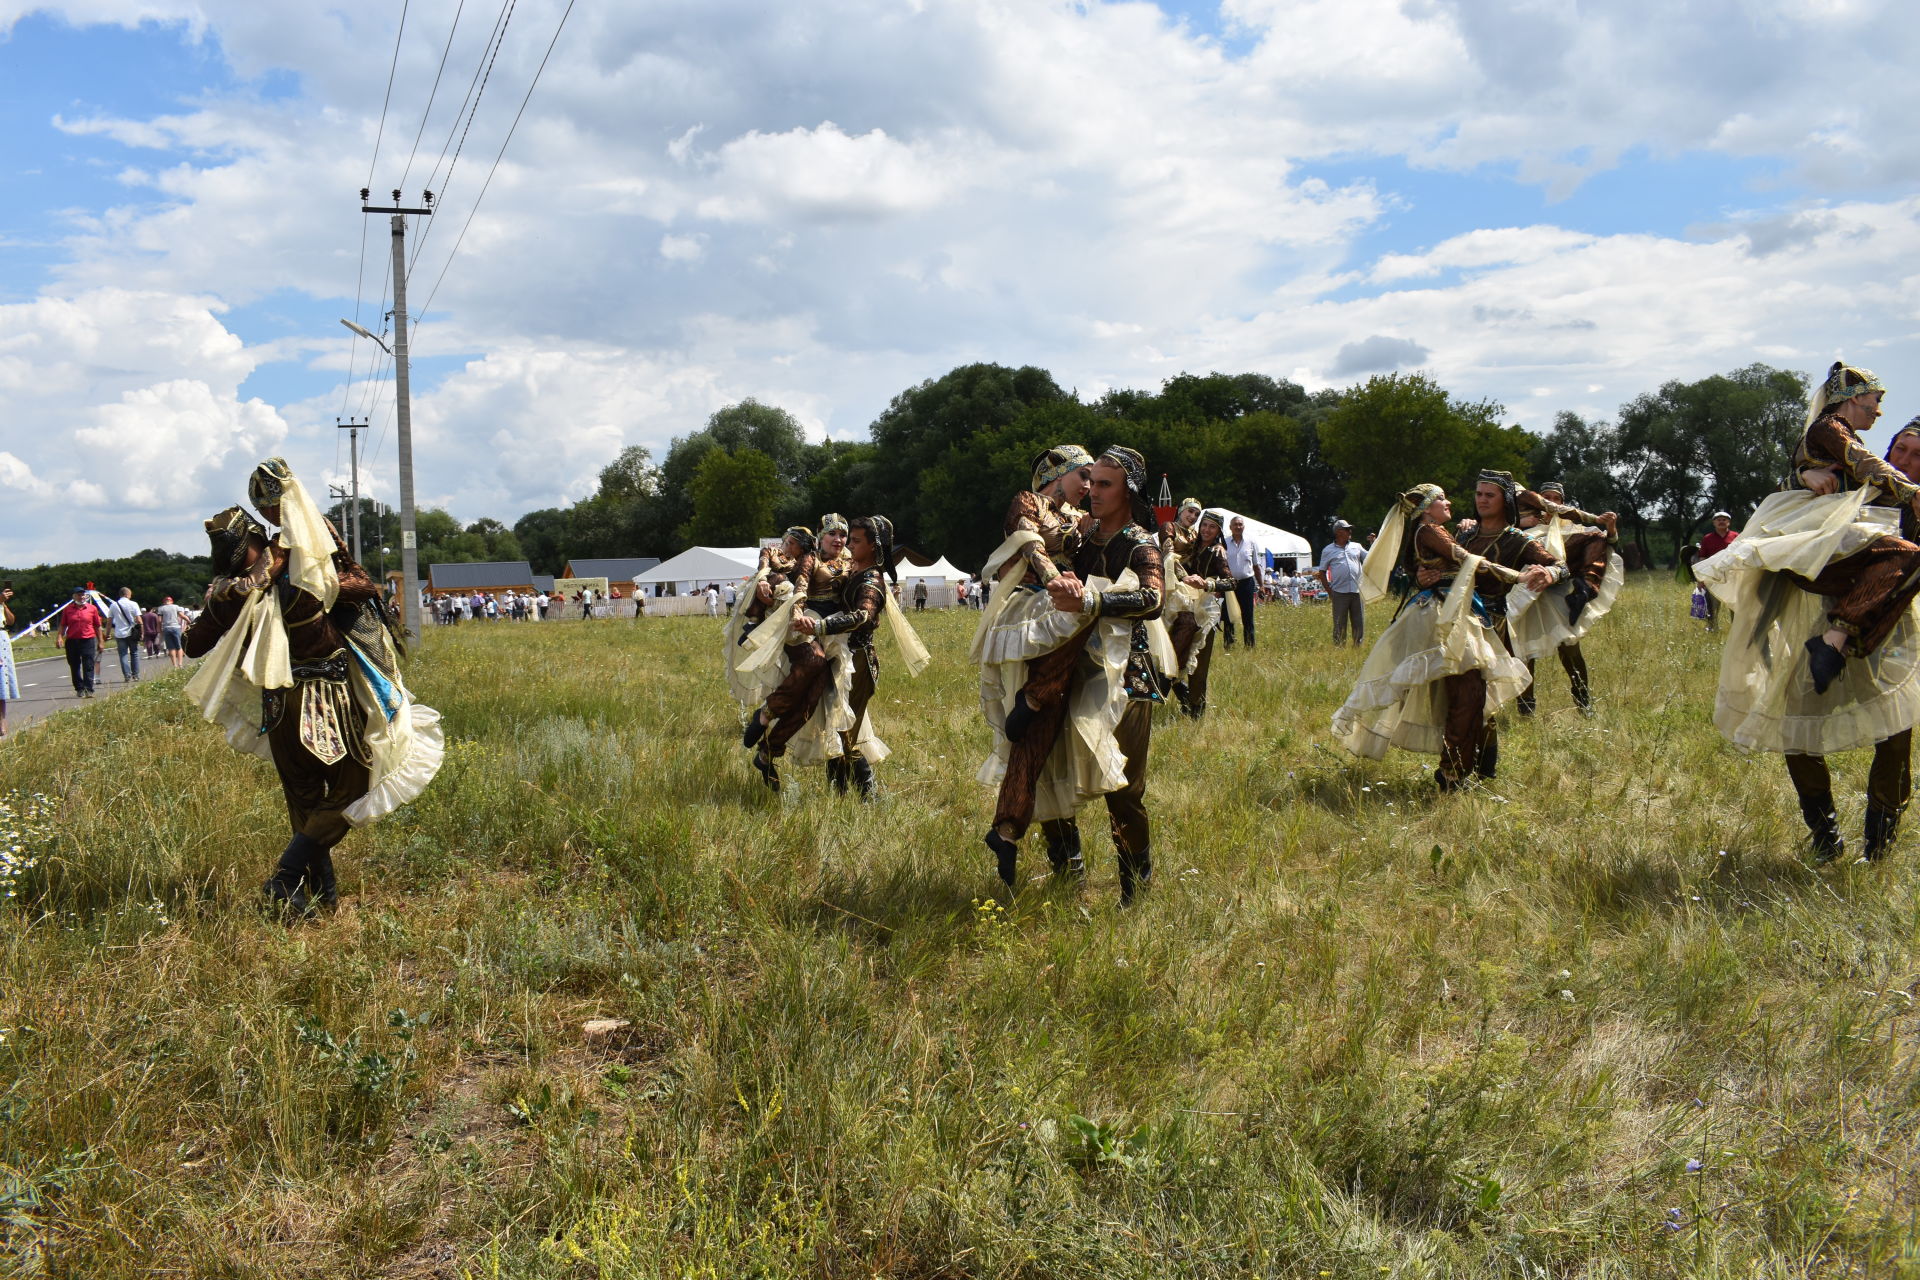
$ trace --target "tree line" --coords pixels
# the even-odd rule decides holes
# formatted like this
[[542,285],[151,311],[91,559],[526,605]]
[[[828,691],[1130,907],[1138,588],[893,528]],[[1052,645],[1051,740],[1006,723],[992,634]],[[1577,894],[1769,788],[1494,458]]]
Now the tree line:
[[657,464],[649,450],[631,445],[601,473],[596,493],[573,506],[529,512],[509,531],[538,571],[556,571],[569,557],[674,554],[690,545],[746,546],[791,524],[813,524],[824,511],[887,513],[903,544],[971,568],[1000,541],[999,518],[1037,451],[1058,442],[1125,443],[1144,452],[1155,482],[1166,474],[1176,500],[1190,494],[1298,532],[1317,545],[1340,516],[1366,527],[1379,520],[1397,492],[1427,479],[1464,492],[1482,467],[1511,470],[1529,482],[1557,479],[1588,509],[1617,511],[1640,564],[1668,558],[1696,537],[1716,507],[1743,514],[1778,484],[1801,426],[1807,386],[1801,375],[1759,364],[1692,382],[1672,381],[1625,404],[1611,423],[1564,412],[1542,433],[1509,422],[1500,402],[1459,398],[1424,374],[1383,374],[1347,389],[1316,391],[1262,374],[1180,374],[1155,391],[1122,389],[1084,400],[1041,368],[968,364],[897,394],[870,426],[868,441],[810,443],[791,413],[750,399],[717,411],[700,430],[673,441]]
[[[1319,545],[1338,516],[1371,527],[1402,489],[1429,479],[1463,493],[1483,466],[1513,471],[1529,483],[1559,478],[1576,501],[1591,510],[1616,510],[1638,563],[1669,560],[1703,530],[1713,509],[1726,508],[1739,519],[1780,482],[1801,427],[1808,384],[1800,374],[1759,364],[1690,382],[1671,381],[1624,404],[1611,422],[1564,412],[1543,432],[1510,423],[1500,402],[1460,398],[1424,374],[1383,374],[1348,388],[1315,391],[1259,373],[1180,374],[1153,391],[1122,388],[1085,400],[1038,367],[975,363],[897,393],[870,426],[867,440],[811,442],[792,413],[751,399],[717,410],[700,429],[671,441],[661,458],[632,445],[601,470],[594,494],[574,504],[529,512],[509,526],[490,516],[463,525],[443,509],[422,509],[416,518],[421,564],[528,559],[537,572],[558,573],[569,558],[675,554],[691,545],[744,546],[830,511],[888,514],[902,544],[976,568],[1000,539],[1000,518],[1037,452],[1056,443],[1128,444],[1146,455],[1155,485],[1165,473],[1177,500],[1190,495],[1290,529]],[[155,550],[128,559],[7,571],[24,599],[60,600],[75,581],[134,586],[137,596],[197,596],[206,579],[205,560]],[[362,559],[375,573],[398,566],[398,512],[362,500]],[[329,511],[343,531],[349,526],[344,502]]]

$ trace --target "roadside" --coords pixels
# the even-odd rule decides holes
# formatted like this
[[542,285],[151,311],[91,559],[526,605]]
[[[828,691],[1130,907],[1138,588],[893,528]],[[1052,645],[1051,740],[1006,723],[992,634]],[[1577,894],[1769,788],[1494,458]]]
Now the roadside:
[[[63,655],[44,658],[17,658],[16,664],[22,697],[7,702],[8,733],[10,737],[58,712],[85,703],[73,690],[68,666]],[[123,681],[116,654],[109,648],[95,673],[95,700],[133,687],[132,683]],[[141,680],[155,679],[171,670],[164,656],[156,660],[142,659]]]

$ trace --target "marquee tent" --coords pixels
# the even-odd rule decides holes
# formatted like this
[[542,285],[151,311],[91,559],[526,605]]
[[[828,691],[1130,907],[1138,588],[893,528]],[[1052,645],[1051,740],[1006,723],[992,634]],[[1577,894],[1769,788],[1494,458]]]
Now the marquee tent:
[[693,547],[634,578],[635,588],[652,588],[659,592],[683,595],[702,589],[710,583],[736,582],[753,574],[758,566],[760,551],[759,547],[727,548]]
[[1258,520],[1224,508],[1219,508],[1227,518],[1229,527],[1235,517],[1245,520],[1245,536],[1264,557],[1270,568],[1275,558],[1294,558],[1297,568],[1312,564],[1315,553],[1311,545],[1304,537]]

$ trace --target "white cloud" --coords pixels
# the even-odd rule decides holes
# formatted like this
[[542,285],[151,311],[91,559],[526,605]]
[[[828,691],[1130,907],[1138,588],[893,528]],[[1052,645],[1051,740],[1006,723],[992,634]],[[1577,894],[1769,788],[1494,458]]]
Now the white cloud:
[[[1225,0],[1222,16],[1252,51],[1238,58],[1143,3],[839,0],[776,9],[760,0],[663,0],[656,5],[578,7],[419,333],[416,379],[420,499],[499,518],[580,496],[623,443],[664,444],[748,393],[788,406],[818,435],[855,436],[899,389],[973,358],[1043,365],[1081,389],[1145,384],[1181,370],[1256,369],[1324,384],[1377,367],[1418,367],[1466,394],[1502,398],[1536,426],[1562,406],[1606,413],[1644,388],[1761,359],[1808,369],[1873,342],[1882,373],[1919,372],[1909,262],[1919,208],[1899,197],[1920,173],[1911,64],[1920,30],[1892,0],[1581,6],[1558,0]],[[60,524],[51,497],[172,506],[171,544],[196,544],[200,507],[234,498],[247,453],[280,447],[306,475],[343,479],[335,416],[347,346],[333,334],[240,340],[229,312],[279,292],[332,303],[353,293],[364,220],[355,198],[372,151],[396,12],[371,0],[303,8],[211,0],[75,0],[50,8],[75,23],[172,21],[246,76],[292,71],[302,96],[202,93],[157,116],[61,105],[63,141],[114,152],[118,204],[80,210],[45,297],[0,307],[0,389],[22,426],[0,426],[0,477],[32,527],[0,532],[0,563],[103,535],[103,522]],[[1478,228],[1356,252],[1404,203],[1381,177],[1331,185],[1302,173],[1311,162],[1389,156],[1420,166],[1515,173],[1560,195],[1626,156],[1764,156],[1831,198],[1765,193],[1701,214],[1687,236],[1488,214]],[[424,308],[561,9],[538,0],[520,7],[455,172],[431,227],[415,226],[414,310]],[[373,186],[397,184],[454,9],[414,4]],[[407,187],[425,184],[459,96],[444,85]],[[275,410],[247,380],[302,359],[311,380]],[[465,16],[448,75],[473,67],[487,26]],[[393,440],[376,427],[369,488],[389,498]],[[367,310],[382,292],[384,227],[368,231]],[[1871,94],[1840,92],[1820,68],[1845,64]],[[0,32],[26,10],[0,0]]]

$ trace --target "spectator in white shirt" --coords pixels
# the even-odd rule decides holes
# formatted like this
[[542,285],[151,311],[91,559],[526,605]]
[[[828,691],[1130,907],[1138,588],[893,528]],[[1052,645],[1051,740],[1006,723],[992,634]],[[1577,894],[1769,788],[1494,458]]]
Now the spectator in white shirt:
[[141,608],[133,599],[131,588],[123,587],[118,598],[112,604],[109,611],[109,620],[118,655],[124,683],[138,681],[141,643]]
[[1333,608],[1333,640],[1336,646],[1342,643],[1350,626],[1354,644],[1357,648],[1362,642],[1364,631],[1364,617],[1360,595],[1360,576],[1367,553],[1366,548],[1352,541],[1351,525],[1343,519],[1334,523],[1334,540],[1323,548],[1317,574],[1328,590]]
[[[1255,618],[1254,607],[1257,593],[1264,585],[1264,566],[1262,554],[1256,544],[1245,536],[1245,520],[1237,516],[1231,520],[1230,535],[1224,545],[1229,571],[1234,580],[1234,593],[1244,628],[1246,648],[1250,651],[1255,647]],[[1232,652],[1235,641],[1235,627],[1230,615],[1221,620],[1226,651]]]

